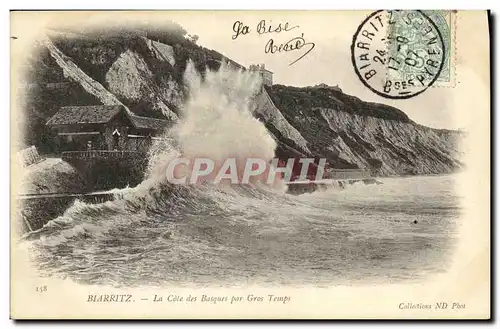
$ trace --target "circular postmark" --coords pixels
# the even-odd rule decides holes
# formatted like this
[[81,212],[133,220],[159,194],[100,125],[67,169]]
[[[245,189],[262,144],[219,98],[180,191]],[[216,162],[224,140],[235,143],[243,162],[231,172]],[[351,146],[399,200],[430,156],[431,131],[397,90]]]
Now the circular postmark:
[[351,59],[356,73],[365,86],[380,96],[392,99],[404,99],[413,97],[423,92],[437,80],[445,62],[445,45],[442,34],[437,26],[424,12],[417,10],[380,10],[371,14],[361,23],[353,37],[351,48]]

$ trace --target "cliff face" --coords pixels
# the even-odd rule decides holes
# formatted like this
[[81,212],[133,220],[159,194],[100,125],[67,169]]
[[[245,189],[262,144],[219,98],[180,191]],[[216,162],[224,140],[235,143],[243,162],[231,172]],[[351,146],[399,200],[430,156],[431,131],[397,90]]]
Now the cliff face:
[[286,119],[273,103],[267,92],[263,89],[260,93],[257,94],[253,101],[251,110],[253,111],[254,115],[263,121],[267,128],[273,135],[277,141],[279,147],[285,147],[284,144],[298,153],[296,154],[311,154],[311,153],[307,146],[308,142],[304,138]]
[[[51,152],[51,133],[45,127],[46,120],[63,105],[122,104],[130,111],[136,114],[176,121],[186,96],[186,92],[182,76],[188,59],[193,61],[198,70],[217,69],[223,58],[237,67],[242,67],[237,63],[224,57],[216,51],[200,47],[185,38],[185,31],[168,32],[141,30],[112,33],[108,31],[91,35],[61,33],[51,36],[42,44],[39,57],[33,62],[28,83],[38,83],[42,88],[29,93],[26,144],[34,144],[43,152]],[[277,157],[297,156],[326,157],[331,167],[344,168],[372,168],[384,175],[449,173],[461,166],[458,145],[461,136],[457,131],[439,130],[419,125],[411,121],[404,112],[389,106],[365,102],[355,97],[344,94],[339,88],[325,86],[298,88],[277,85],[264,88],[255,98],[252,105],[255,116],[259,118],[278,142]],[[66,83],[71,91],[49,90],[43,86],[55,82]]]
[[361,168],[367,168],[378,165],[376,160],[380,161],[380,173],[389,175],[396,174],[426,174],[449,173],[461,166],[458,160],[458,146],[451,140],[439,136],[433,129],[399,121],[356,115],[330,109],[321,108],[317,110],[321,117],[328,125],[329,129],[337,135],[330,143],[330,147],[339,153],[339,158],[356,165]]
[[106,74],[106,82],[110,91],[117,95],[122,99],[129,103],[139,104],[141,102],[146,103],[150,106],[150,110],[155,113],[160,113],[169,120],[176,120],[177,116],[165,103],[165,95],[160,91],[160,87],[156,84],[152,83],[154,76],[141,56],[131,50],[127,50],[119,56],[117,60],[112,65]]

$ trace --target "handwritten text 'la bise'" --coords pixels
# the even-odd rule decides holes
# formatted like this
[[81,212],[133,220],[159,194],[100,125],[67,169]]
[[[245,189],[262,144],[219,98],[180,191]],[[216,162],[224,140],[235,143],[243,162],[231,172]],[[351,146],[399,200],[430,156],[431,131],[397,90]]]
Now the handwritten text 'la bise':
[[[265,46],[264,51],[267,54],[271,54],[294,51],[297,51],[304,48],[305,52],[289,64],[291,66],[303,58],[313,50],[315,46],[315,42],[308,42],[305,38],[303,33],[300,35],[292,38],[285,42],[280,43],[271,38],[268,41]],[[297,25],[291,26],[289,22],[281,23],[273,26],[271,21],[261,20],[257,25],[255,30],[260,35],[273,34],[278,34],[282,32],[289,32],[300,27]],[[233,32],[232,39],[235,40],[240,36],[246,35],[252,32],[251,28],[247,25],[240,21],[235,21],[233,25]]]

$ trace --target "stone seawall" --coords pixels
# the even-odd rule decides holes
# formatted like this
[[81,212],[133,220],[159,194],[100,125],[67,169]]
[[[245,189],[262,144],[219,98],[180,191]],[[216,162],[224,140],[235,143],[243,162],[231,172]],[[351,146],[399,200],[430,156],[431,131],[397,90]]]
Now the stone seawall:
[[86,184],[85,191],[92,191],[115,188],[133,187],[140,183],[143,179],[147,167],[148,159],[144,152],[111,151],[102,151],[96,150],[94,151],[68,152],[63,153],[63,159],[74,167],[79,174],[83,177]]

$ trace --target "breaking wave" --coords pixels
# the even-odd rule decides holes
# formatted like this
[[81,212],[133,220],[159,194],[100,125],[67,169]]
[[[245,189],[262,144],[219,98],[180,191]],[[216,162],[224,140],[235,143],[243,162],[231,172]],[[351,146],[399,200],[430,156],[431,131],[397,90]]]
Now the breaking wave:
[[308,284],[325,285],[351,283],[366,279],[384,281],[417,278],[443,269],[458,210],[451,177],[422,178],[417,181],[406,179],[388,179],[381,185],[356,185],[344,191],[334,189],[297,196],[287,194],[284,184],[279,181],[271,186],[257,182],[253,185],[178,185],[170,183],[165,175],[167,163],[180,156],[191,158],[206,157],[218,162],[232,156],[242,163],[249,157],[272,160],[276,143],[263,124],[253,117],[249,109],[250,100],[260,89],[260,78],[250,72],[236,71],[223,64],[218,72],[207,71],[201,76],[190,62],[184,75],[190,94],[177,124],[155,143],[150,152],[150,161],[146,179],[139,186],[114,191],[114,200],[95,205],[76,200],[61,216],[50,221],[42,228],[23,237],[21,244],[31,249],[40,271],[48,275],[69,277],[77,282],[118,286],[184,284],[216,285],[281,284]]
[[[193,63],[189,61],[184,76],[185,83],[189,92],[188,100],[182,109],[179,122],[163,136],[164,140],[159,142],[152,150],[150,178],[153,182],[163,182],[168,181],[166,174],[169,163],[174,159],[180,157],[190,160],[191,165],[185,173],[188,177],[192,170],[193,160],[197,158],[206,158],[211,160],[216,164],[212,175],[207,175],[206,180],[213,179],[217,174],[227,159],[234,158],[237,169],[237,176],[241,179],[247,159],[258,158],[269,164],[275,155],[276,142],[265,127],[263,123],[254,117],[250,109],[251,101],[260,90],[261,86],[261,79],[259,75],[251,71],[236,70],[223,63],[218,71],[206,71],[203,76],[195,69]],[[265,183],[264,179],[254,179],[254,183],[260,182]],[[276,183],[276,187],[284,188],[284,184]]]
[[[160,138],[156,139],[149,152],[149,163],[145,180],[135,188],[114,189],[114,200],[98,204],[89,204],[78,200],[61,216],[50,221],[41,229],[26,235],[24,240],[34,240],[47,245],[57,245],[77,236],[81,237],[102,235],[119,225],[130,225],[134,220],[133,213],[144,213],[148,217],[162,217],[172,220],[195,214],[202,216],[215,213],[221,210],[219,202],[221,195],[232,195],[241,197],[262,198],[274,194],[283,195],[287,186],[279,181],[271,188],[258,181],[256,185],[248,186],[173,185],[166,178],[166,169],[170,161],[180,156],[190,159],[199,158],[209,158],[220,165],[226,158],[236,158],[239,176],[247,158],[257,158],[269,161],[274,158],[276,143],[262,122],[253,117],[250,107],[251,100],[261,88],[261,79],[259,75],[250,71],[235,70],[224,62],[218,71],[197,72],[193,63],[189,60],[184,75],[184,80],[189,96],[181,111],[179,121]],[[117,220],[102,220],[113,217]]]

